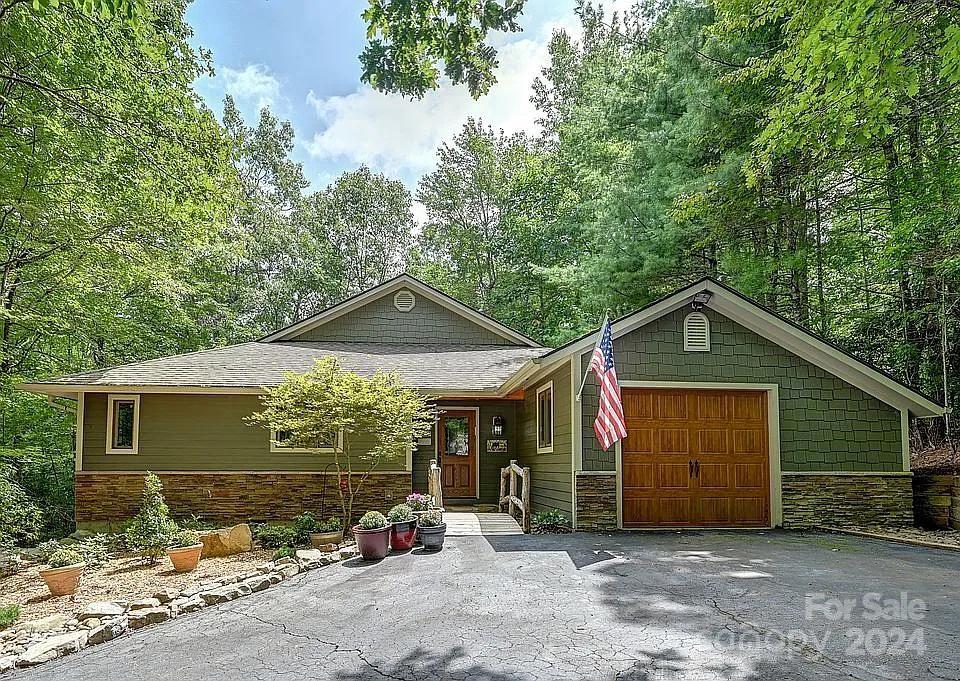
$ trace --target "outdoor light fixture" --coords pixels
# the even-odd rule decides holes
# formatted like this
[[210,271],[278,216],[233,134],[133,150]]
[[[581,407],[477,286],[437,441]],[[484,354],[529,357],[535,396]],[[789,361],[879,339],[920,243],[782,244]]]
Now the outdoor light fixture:
[[495,437],[502,437],[504,430],[504,418],[499,415],[495,415],[492,420],[492,435]]
[[700,310],[708,303],[712,296],[711,291],[704,290],[695,295],[691,304],[692,309],[696,311]]

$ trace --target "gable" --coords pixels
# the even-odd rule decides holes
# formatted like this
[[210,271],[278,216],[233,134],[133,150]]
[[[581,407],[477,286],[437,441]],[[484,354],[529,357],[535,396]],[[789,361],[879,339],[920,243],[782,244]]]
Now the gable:
[[284,341],[365,342],[383,343],[491,345],[526,347],[541,347],[535,341],[408,275],[402,275],[351,298],[320,313],[260,339],[267,342]]

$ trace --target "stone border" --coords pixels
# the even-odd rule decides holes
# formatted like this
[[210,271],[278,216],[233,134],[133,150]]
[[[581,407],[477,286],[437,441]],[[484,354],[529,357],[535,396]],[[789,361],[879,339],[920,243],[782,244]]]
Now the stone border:
[[149,597],[130,602],[95,602],[88,604],[72,619],[67,620],[51,631],[33,632],[21,625],[0,632],[0,674],[15,669],[32,667],[117,638],[131,631],[170,620],[206,607],[226,602],[264,590],[300,573],[333,564],[359,555],[355,545],[350,545],[331,552],[314,549],[296,550],[296,558],[284,558],[266,563],[251,571],[196,584],[184,590],[165,589]]
[[956,552],[960,552],[960,546],[956,545],[931,542],[893,535],[829,526],[816,526],[815,529],[828,532],[888,541],[913,546],[928,548],[941,549]]

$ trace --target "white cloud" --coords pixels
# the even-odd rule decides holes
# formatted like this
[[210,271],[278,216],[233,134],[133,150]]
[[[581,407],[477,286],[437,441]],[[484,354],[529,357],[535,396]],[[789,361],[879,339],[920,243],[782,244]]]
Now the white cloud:
[[[311,90],[306,100],[315,110],[324,128],[304,144],[309,154],[317,158],[367,164],[377,170],[412,181],[434,168],[436,147],[456,134],[470,116],[482,118],[484,123],[511,132],[538,133],[537,112],[530,100],[531,83],[549,59],[547,50],[552,30],[560,25],[552,22],[530,38],[517,39],[497,45],[500,64],[496,72],[498,82],[487,95],[476,101],[472,99],[464,86],[453,87],[447,82],[440,89],[429,92],[420,100],[409,100],[397,95],[386,95],[364,86],[345,96],[319,97]],[[572,27],[573,22],[564,21],[564,28]]]
[[289,101],[281,94],[281,84],[266,65],[252,63],[239,70],[224,66],[218,67],[217,79],[225,94],[231,94],[248,120],[256,120],[260,109],[268,107],[275,112],[289,110]]

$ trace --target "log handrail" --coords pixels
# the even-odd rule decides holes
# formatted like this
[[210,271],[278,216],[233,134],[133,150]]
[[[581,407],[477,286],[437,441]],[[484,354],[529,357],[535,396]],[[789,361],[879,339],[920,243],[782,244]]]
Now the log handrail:
[[433,499],[434,506],[438,508],[443,508],[443,496],[441,482],[441,469],[438,465],[436,459],[431,459],[428,474],[428,493]]
[[[499,508],[501,512],[506,512],[513,516],[515,510],[519,512],[521,526],[524,532],[530,532],[530,511],[531,469],[527,467],[520,467],[516,460],[511,460],[508,466],[501,469]],[[517,477],[521,478],[520,495],[517,494]]]

